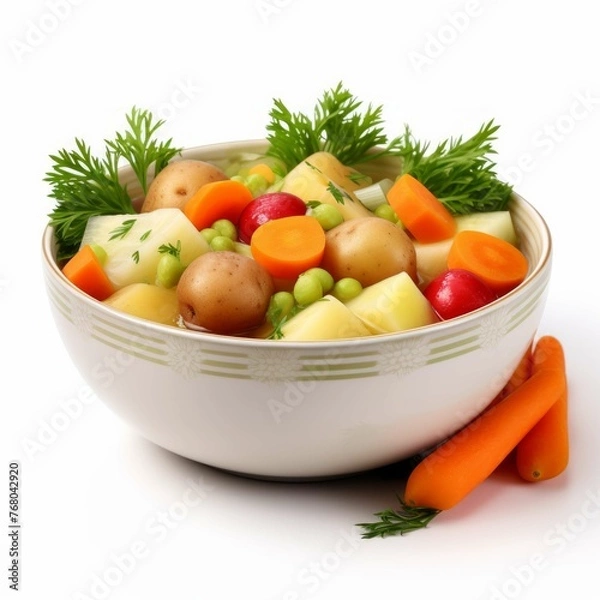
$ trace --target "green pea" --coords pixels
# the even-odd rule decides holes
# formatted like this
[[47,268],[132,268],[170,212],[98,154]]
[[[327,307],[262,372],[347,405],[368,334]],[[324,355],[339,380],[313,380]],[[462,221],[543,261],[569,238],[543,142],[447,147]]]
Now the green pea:
[[279,291],[271,296],[268,312],[269,317],[275,320],[278,320],[288,315],[293,309],[295,305],[295,299],[292,293],[285,291]]
[[218,233],[216,234],[227,237],[234,241],[237,240],[237,231],[236,227],[233,222],[227,219],[219,219],[212,224],[212,228]]
[[216,229],[210,228],[205,228],[200,231],[200,232],[209,245],[210,243],[219,233]]
[[307,274],[301,274],[296,281],[293,288],[293,295],[297,303],[302,306],[307,306],[319,300],[323,297],[323,289],[319,277]]
[[210,241],[209,245],[212,251],[236,251],[235,245],[234,241],[230,238],[222,235],[217,235]]
[[393,208],[388,204],[384,203],[376,207],[374,213],[377,216],[385,219],[393,223],[398,223],[398,218]]
[[159,260],[157,266],[156,279],[155,284],[161,287],[170,288],[176,286],[182,273],[183,273],[184,268],[179,258],[169,253],[164,253]]
[[311,209],[311,213],[319,222],[325,231],[327,231],[341,224],[344,220],[342,215],[339,209],[333,205],[321,203],[315,206]]
[[354,278],[348,277],[347,278],[343,278],[337,281],[334,286],[332,291],[332,295],[342,302],[346,302],[356,297],[361,293],[363,288],[360,282]]
[[320,281],[322,288],[323,293],[325,294],[331,291],[335,283],[333,278],[328,271],[322,268],[318,267],[314,267],[306,271],[304,274],[316,277]]

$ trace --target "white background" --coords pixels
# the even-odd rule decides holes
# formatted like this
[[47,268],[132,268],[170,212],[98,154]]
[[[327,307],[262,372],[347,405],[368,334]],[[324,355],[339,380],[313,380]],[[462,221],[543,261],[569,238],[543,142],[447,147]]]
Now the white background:
[[[0,25],[2,72],[1,149],[3,214],[0,220],[0,304],[2,343],[2,486],[8,487],[8,463],[21,462],[21,597],[29,599],[260,599],[392,597],[478,599],[571,597],[575,585],[588,586],[589,597],[597,596],[600,522],[598,318],[597,269],[599,224],[600,42],[593,4],[583,0],[562,3],[479,0],[415,2],[316,0],[235,0],[230,2],[47,0],[6,3]],[[572,458],[567,474],[543,484],[523,484],[510,474],[496,474],[457,507],[439,516],[428,529],[400,538],[360,540],[354,523],[370,519],[373,512],[392,506],[403,480],[376,475],[310,484],[276,484],[237,478],[171,455],[134,435],[89,392],[64,351],[51,319],[40,270],[40,236],[51,206],[42,178],[49,165],[48,155],[82,137],[96,148],[124,124],[124,114],[135,104],[169,118],[163,132],[182,146],[263,137],[272,99],[279,96],[294,110],[310,111],[318,95],[341,80],[366,103],[384,104],[388,135],[397,135],[408,122],[417,137],[433,140],[474,133],[481,123],[493,117],[501,126],[497,143],[499,171],[545,215],[554,235],[555,262],[548,304],[539,332],[557,336],[564,343],[570,378]],[[0,596],[10,598],[7,579],[9,537],[2,533]],[[0,523],[7,530],[8,492],[3,492]]]

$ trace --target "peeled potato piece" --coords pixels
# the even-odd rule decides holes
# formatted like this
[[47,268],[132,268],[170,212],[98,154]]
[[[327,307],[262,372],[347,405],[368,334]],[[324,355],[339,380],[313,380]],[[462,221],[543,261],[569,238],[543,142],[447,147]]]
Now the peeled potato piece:
[[131,315],[166,325],[177,325],[179,318],[179,308],[175,289],[168,289],[146,283],[134,283],[120,289],[103,302],[107,305]]

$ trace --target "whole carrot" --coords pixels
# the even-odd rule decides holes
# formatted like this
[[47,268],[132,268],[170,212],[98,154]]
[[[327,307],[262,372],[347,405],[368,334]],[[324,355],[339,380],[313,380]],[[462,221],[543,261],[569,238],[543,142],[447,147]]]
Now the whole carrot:
[[[516,464],[518,472],[522,478],[528,481],[537,481],[546,480],[557,476],[565,470],[569,461],[568,404],[568,389],[565,376],[565,384],[560,390],[559,398],[542,418],[526,435],[517,446],[516,455]],[[532,373],[536,373],[541,368],[547,365],[565,372],[566,368],[563,348],[559,340],[551,336],[544,336],[538,340],[532,366]]]
[[564,370],[560,369],[536,347],[534,351],[534,360],[537,365],[535,373],[499,403],[483,413],[424,458],[414,469],[409,476],[399,511],[388,510],[375,514],[380,518],[379,522],[358,524],[364,529],[363,537],[371,537],[401,534],[423,527],[440,512],[454,507],[489,476],[545,414],[559,398],[566,384]]

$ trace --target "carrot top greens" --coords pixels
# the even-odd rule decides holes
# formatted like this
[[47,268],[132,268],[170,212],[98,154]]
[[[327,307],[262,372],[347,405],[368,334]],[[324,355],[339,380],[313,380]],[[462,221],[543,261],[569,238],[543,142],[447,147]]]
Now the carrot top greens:
[[[370,106],[363,112],[359,111],[363,103],[347,90],[340,81],[335,89],[327,90],[316,103],[313,116],[290,111],[280,99],[274,99],[274,103],[269,115],[271,119],[266,128],[268,132],[267,138],[270,143],[268,154],[280,159],[288,168],[292,168],[313,153],[322,150],[334,155],[344,164],[351,165],[367,161],[401,149],[401,137],[388,142],[387,136],[383,131],[382,106]],[[378,146],[384,146],[383,150],[374,153],[373,149]]]
[[52,165],[44,180],[51,185],[50,196],[58,201],[50,214],[50,225],[54,227],[58,248],[58,258],[68,258],[76,252],[81,242],[88,219],[93,216],[116,214],[135,214],[134,208],[126,187],[119,179],[119,170],[124,161],[131,166],[143,192],[147,191],[149,170],[153,167],[156,174],[181,150],[171,146],[171,139],[160,143],[154,137],[163,120],[154,121],[151,113],[134,107],[126,117],[129,128],[123,133],[116,133],[114,140],[105,140],[105,151],[103,156],[97,157],[93,155],[90,147],[81,139],[75,139],[75,150],[61,150],[55,155],[50,156]]
[[399,156],[403,165],[400,174],[409,173],[424,184],[454,214],[505,210],[512,191],[511,186],[499,180],[495,171],[496,165],[491,156],[496,153],[492,145],[499,127],[492,120],[483,124],[475,134],[466,140],[461,137],[444,140],[431,150],[430,143],[417,140],[407,124],[402,135],[389,140],[385,133],[381,106],[369,106],[361,113],[362,102],[340,83],[336,87],[325,92],[317,102],[312,116],[300,112],[294,113],[279,99],[275,99],[267,126],[269,146],[268,154],[279,159],[290,169],[317,151],[326,151],[335,155],[342,163],[353,166],[384,156]]
[[[348,166],[357,165],[384,156],[400,156],[403,165],[399,174],[409,173],[424,184],[454,214],[505,210],[512,191],[511,187],[497,178],[492,156],[495,152],[492,145],[498,128],[492,121],[486,123],[471,137],[445,140],[431,150],[429,143],[416,140],[407,125],[403,134],[390,140],[385,132],[381,106],[369,105],[363,109],[363,103],[340,83],[336,87],[325,91],[314,107],[314,115],[291,112],[281,100],[275,98],[266,128],[269,145],[267,154],[281,160],[289,170],[317,151],[327,151]],[[131,214],[135,212],[126,188],[119,179],[119,168],[124,164],[131,166],[144,194],[153,168],[155,175],[182,150],[172,146],[171,140],[158,142],[155,136],[163,121],[155,121],[151,113],[134,107],[126,117],[128,129],[105,142],[104,154],[99,157],[94,156],[89,146],[80,139],[75,139],[75,150],[62,150],[50,157],[52,165],[44,180],[51,184],[50,196],[58,201],[49,216],[57,238],[59,259],[71,257],[79,247],[88,219],[95,215]]]

